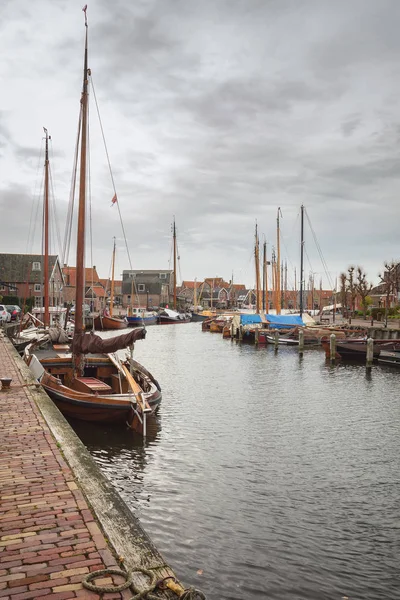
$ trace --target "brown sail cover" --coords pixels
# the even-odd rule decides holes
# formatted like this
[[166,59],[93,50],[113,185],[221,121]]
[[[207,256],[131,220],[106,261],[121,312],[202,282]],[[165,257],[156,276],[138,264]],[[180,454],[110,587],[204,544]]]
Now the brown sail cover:
[[104,339],[92,332],[88,333],[75,333],[74,336],[71,348],[73,354],[104,353],[112,353],[132,345],[135,341],[145,338],[146,332],[145,328],[136,328],[128,333],[110,338]]

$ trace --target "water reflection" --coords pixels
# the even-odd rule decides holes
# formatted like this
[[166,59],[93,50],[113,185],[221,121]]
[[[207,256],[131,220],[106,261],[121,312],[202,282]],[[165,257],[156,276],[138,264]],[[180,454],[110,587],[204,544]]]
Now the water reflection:
[[395,598],[398,591],[398,505],[400,457],[400,407],[396,393],[400,373],[375,366],[368,375],[364,365],[330,364],[320,349],[306,349],[301,357],[296,348],[256,348],[223,340],[220,336],[202,332],[199,324],[149,328],[146,341],[136,343],[135,358],[144,364],[162,384],[163,396],[160,413],[163,428],[146,444],[129,432],[77,425],[77,431],[89,450],[143,524],[167,560],[172,563],[183,580],[204,589],[209,600],[276,598],[293,600],[349,597],[370,600]]

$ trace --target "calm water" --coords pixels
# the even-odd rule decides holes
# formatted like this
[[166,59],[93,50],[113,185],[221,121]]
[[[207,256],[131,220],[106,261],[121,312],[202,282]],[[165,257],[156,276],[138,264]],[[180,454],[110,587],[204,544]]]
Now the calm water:
[[400,372],[376,367],[368,377],[363,366],[329,366],[321,349],[308,349],[301,360],[295,348],[280,348],[276,355],[272,347],[240,346],[215,334],[201,331],[201,324],[149,326],[147,340],[136,343],[135,358],[152,371],[164,390],[158,435],[146,445],[119,429],[75,427],[88,449],[141,522],[181,580],[204,590],[209,600],[274,598],[279,599],[391,599],[400,598],[400,403],[398,391]]

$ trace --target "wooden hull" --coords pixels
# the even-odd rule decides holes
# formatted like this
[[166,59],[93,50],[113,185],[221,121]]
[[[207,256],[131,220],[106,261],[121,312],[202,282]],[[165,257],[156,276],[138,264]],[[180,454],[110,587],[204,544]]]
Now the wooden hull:
[[[336,344],[336,358],[340,358],[344,360],[366,361],[367,345],[366,340],[356,340],[352,341],[341,341]],[[391,352],[392,351],[400,350],[400,343],[395,341],[383,340],[374,340],[373,355],[374,360],[378,359],[382,350]],[[329,341],[323,341],[322,345],[325,351],[327,358],[330,358],[330,345]]]
[[127,321],[124,319],[120,319],[115,317],[105,316],[98,315],[98,316],[94,318],[94,326],[95,330],[99,331],[110,330],[116,330],[123,329],[128,327]]
[[[141,416],[154,414],[157,410],[162,398],[160,386],[148,371],[134,360],[135,367],[131,376],[124,362],[117,368],[115,359],[111,360],[109,355],[87,355],[85,359],[84,373],[81,377],[75,378],[71,355],[58,355],[39,359],[35,356],[28,353],[26,357],[26,361],[42,386],[62,413],[67,417],[90,422],[125,423],[132,427],[134,422],[138,420],[137,415]],[[127,377],[123,375],[124,369],[128,372]]]

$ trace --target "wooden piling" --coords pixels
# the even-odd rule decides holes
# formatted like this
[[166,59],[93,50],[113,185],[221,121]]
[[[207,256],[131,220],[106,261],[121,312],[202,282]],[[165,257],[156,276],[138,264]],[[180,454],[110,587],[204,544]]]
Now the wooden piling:
[[278,329],[275,329],[274,334],[274,342],[275,350],[279,349],[278,348],[279,342],[279,333]]
[[258,345],[259,343],[259,330],[257,327],[255,330],[255,345]]
[[331,334],[330,337],[330,358],[331,362],[334,362],[336,358],[336,336],[335,334]]
[[301,354],[304,350],[304,332],[301,328],[299,331],[299,351]]
[[367,371],[370,371],[372,367],[373,361],[373,348],[374,342],[373,340],[370,336],[367,340],[366,364],[366,366]]

